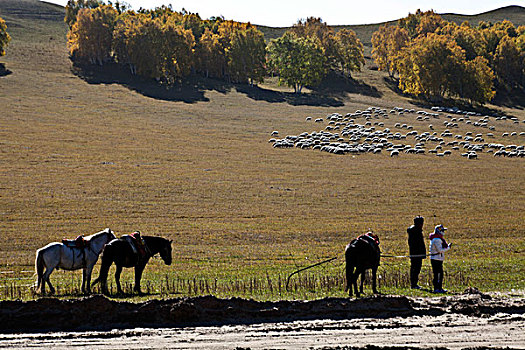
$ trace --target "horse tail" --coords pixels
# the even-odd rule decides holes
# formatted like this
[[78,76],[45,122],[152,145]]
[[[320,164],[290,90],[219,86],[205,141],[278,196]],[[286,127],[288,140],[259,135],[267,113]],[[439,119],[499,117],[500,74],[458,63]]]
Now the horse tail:
[[345,262],[346,282],[345,291],[351,290],[352,286],[351,287],[352,276],[354,268],[353,263],[351,260],[350,251],[351,253],[350,244],[346,246],[345,253]]
[[109,253],[111,249],[111,245],[106,245],[103,250],[102,254],[101,255],[101,265],[99,273],[99,276],[90,284],[92,285],[96,285],[97,283],[101,283],[101,288],[102,286],[103,292],[107,288],[106,285],[109,272],[109,270],[113,262],[112,258]]
[[43,282],[43,278],[44,270],[45,266],[43,256],[43,252],[40,248],[37,252],[35,260],[35,270],[37,277],[36,285],[35,286],[37,291],[39,290]]

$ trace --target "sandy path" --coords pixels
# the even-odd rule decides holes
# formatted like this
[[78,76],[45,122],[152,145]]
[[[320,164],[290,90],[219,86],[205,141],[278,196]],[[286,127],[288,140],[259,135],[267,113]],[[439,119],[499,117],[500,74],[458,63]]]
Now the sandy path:
[[260,302],[235,298],[219,299],[212,296],[163,300],[153,300],[143,303],[118,302],[99,296],[71,300],[43,299],[28,302],[12,301],[0,302],[0,348],[67,349],[78,347],[94,349],[144,349],[157,348],[184,349],[306,349],[327,349],[351,347],[355,350],[371,345],[386,349],[451,349],[496,348],[525,349],[525,297],[488,296],[478,292],[432,298],[409,298],[401,296],[383,296],[359,299],[329,298],[306,302],[302,301]]
[[238,347],[256,349],[269,349],[331,348],[339,346],[363,347],[367,345],[421,348],[439,347],[450,349],[460,349],[478,347],[489,347],[519,349],[525,349],[525,315],[502,314],[486,317],[476,317],[457,314],[450,314],[438,316],[420,316],[404,318],[370,319],[359,319],[339,321],[323,320],[213,327],[190,327],[178,329],[170,328],[157,329],[143,328],[102,332],[62,332],[26,334],[0,334],[0,348],[65,349],[84,347],[92,349],[137,349],[160,348],[183,349],[233,349]]

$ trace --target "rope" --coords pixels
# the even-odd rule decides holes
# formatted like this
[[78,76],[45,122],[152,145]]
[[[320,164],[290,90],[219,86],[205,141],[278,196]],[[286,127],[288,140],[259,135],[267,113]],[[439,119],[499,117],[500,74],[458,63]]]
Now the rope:
[[427,258],[425,257],[441,254],[439,253],[432,253],[434,254],[429,254],[411,255],[397,255],[385,254],[381,254],[381,257],[400,258]]
[[296,274],[303,271],[332,261],[338,258],[338,256],[325,260],[314,264],[300,269],[295,271],[287,277],[286,290],[288,290],[288,288],[289,282],[291,277]]

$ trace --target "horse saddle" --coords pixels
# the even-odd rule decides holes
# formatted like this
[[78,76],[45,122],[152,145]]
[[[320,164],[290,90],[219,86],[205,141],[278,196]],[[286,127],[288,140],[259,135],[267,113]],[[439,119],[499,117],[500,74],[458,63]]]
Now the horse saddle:
[[62,242],[66,247],[71,248],[77,248],[82,249],[86,247],[86,242],[81,234],[75,239],[63,239]]
[[130,245],[134,254],[139,256],[139,258],[144,258],[146,255],[145,245],[142,239],[142,237],[140,237],[140,232],[134,232],[134,233],[127,235],[122,236],[122,238],[126,240]]

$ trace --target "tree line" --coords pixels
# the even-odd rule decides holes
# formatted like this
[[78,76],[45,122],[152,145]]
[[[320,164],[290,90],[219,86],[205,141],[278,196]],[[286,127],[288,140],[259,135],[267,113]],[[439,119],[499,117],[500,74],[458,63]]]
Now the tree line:
[[74,61],[101,65],[107,62],[114,62],[128,67],[132,73],[170,84],[191,74],[199,74],[238,83],[260,83],[268,73],[278,75],[280,83],[293,87],[299,94],[303,86],[317,85],[330,70],[337,70],[345,74],[359,70],[364,63],[363,47],[353,30],[343,30],[336,32],[319,18],[309,18],[296,24],[281,37],[266,44],[263,33],[249,23],[242,23],[218,17],[202,20],[198,14],[174,11],[169,7],[164,6],[151,10],[132,11],[119,3],[107,5],[98,0],[69,0],[66,9],[65,21],[70,27],[67,35],[69,52]]
[[481,22],[475,27],[466,22],[459,25],[446,21],[440,16],[432,11],[423,12],[419,11],[399,20],[397,25],[383,25],[372,36],[372,55],[379,69],[387,72],[393,78],[397,79],[399,88],[406,93],[431,99],[448,97],[465,99],[471,102],[484,103],[492,100],[495,95],[495,89],[505,89],[510,90],[525,86],[525,26],[516,27],[509,21],[493,23]]

